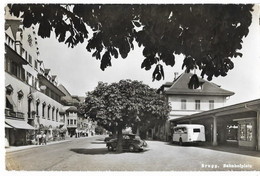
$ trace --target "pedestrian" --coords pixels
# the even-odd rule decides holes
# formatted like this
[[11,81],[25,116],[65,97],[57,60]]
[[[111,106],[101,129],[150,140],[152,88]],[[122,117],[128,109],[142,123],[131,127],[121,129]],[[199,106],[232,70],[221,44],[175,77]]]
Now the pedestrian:
[[44,132],[42,137],[43,139],[43,143],[46,145],[47,144],[46,135]]
[[39,131],[36,136],[37,145],[40,145],[41,143],[41,135]]
[[43,132],[41,132],[39,136],[39,145],[42,145],[43,143]]

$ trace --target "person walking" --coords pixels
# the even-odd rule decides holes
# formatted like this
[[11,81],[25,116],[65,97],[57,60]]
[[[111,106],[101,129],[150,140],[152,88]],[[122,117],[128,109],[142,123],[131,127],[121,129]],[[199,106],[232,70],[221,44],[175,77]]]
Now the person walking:
[[38,146],[39,145],[41,144],[41,140],[40,142],[41,138],[40,140],[41,136],[40,132],[38,132],[36,136],[36,141]]
[[44,132],[42,137],[43,139],[43,143],[46,145],[47,144],[46,135]]

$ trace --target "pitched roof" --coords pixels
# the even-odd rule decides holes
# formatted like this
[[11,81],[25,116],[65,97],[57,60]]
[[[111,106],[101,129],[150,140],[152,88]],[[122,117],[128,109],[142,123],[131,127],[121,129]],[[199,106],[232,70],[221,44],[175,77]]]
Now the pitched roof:
[[234,92],[223,89],[219,86],[215,84],[205,80],[201,78],[199,78],[199,81],[203,84],[201,89],[189,89],[188,87],[188,83],[190,79],[193,74],[191,73],[186,73],[186,72],[182,74],[175,80],[174,80],[172,85],[169,89],[165,91],[165,94],[172,95],[184,95],[182,94],[189,95],[205,95],[226,96],[230,96],[234,94]]
[[65,111],[68,112],[77,112],[78,111],[76,107],[75,106],[71,106]]
[[16,41],[16,33],[20,30],[19,26],[23,24],[22,23],[21,20],[5,20],[5,30],[6,30],[10,27],[14,38]]

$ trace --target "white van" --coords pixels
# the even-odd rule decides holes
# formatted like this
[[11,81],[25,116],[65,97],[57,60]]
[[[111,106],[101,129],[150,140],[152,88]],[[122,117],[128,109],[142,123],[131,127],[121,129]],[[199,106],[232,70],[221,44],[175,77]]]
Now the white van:
[[183,145],[183,143],[203,142],[205,141],[205,129],[203,125],[195,124],[180,124],[175,127],[174,126],[173,135],[173,142],[177,142],[180,144],[178,145]]

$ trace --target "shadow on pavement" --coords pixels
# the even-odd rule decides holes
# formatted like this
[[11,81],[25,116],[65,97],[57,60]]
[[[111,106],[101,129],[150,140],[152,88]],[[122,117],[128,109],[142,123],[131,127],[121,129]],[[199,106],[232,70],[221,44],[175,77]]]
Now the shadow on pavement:
[[116,152],[110,152],[105,148],[95,148],[91,149],[81,148],[77,148],[69,150],[79,154],[95,155],[98,155],[111,154],[109,153],[113,154]]
[[[105,148],[95,148],[91,149],[81,148],[74,148],[76,149],[71,149],[69,150],[79,154],[94,155],[98,155],[113,154],[117,154],[128,153],[128,151],[124,151],[120,153],[119,153],[115,151],[109,151]],[[142,150],[144,151],[136,152],[131,152],[134,153],[141,153],[139,154],[146,152],[146,150]]]
[[95,142],[91,142],[91,144],[104,144],[102,145],[107,144],[103,141],[93,141]]

